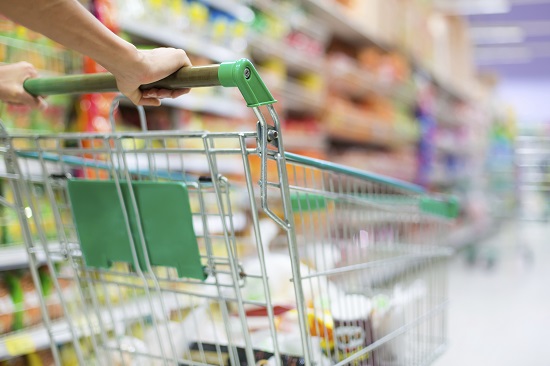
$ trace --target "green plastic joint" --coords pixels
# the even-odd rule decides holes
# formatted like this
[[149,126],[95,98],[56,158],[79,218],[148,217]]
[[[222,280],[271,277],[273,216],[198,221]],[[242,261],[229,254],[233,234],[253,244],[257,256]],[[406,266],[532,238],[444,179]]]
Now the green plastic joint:
[[227,87],[238,87],[246,102],[248,107],[256,107],[276,103],[276,101],[264,83],[250,60],[244,58],[234,62],[225,62],[220,65],[218,73],[219,80],[222,86]]
[[431,197],[423,197],[420,202],[420,208],[423,212],[447,218],[452,219],[458,217],[460,209],[460,205],[458,199],[455,197],[451,197],[444,200]]

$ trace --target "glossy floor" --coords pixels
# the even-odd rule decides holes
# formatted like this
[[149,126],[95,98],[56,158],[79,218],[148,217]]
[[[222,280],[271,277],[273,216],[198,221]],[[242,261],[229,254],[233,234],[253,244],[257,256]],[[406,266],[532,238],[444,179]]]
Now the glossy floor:
[[449,347],[446,353],[436,362],[434,366],[490,366],[494,365],[503,366],[514,365],[543,366],[550,365],[550,223],[518,222],[504,225],[494,236],[475,246],[476,251],[467,251],[457,256],[450,265]]

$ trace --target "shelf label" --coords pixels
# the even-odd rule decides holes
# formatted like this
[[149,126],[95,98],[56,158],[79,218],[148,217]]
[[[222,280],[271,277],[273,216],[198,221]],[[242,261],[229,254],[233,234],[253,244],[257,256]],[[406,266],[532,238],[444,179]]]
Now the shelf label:
[[5,339],[5,345],[7,352],[10,356],[16,356],[28,354],[34,352],[36,349],[35,343],[32,337],[28,335],[17,335],[15,336],[10,336]]

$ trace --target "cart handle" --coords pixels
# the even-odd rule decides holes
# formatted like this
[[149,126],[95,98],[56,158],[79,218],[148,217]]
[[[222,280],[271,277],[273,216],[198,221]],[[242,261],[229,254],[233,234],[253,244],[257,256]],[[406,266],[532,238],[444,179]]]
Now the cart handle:
[[[153,88],[176,89],[217,86],[232,87],[238,87],[249,107],[258,107],[262,105],[272,104],[276,102],[251,62],[247,59],[241,59],[237,61],[205,66],[189,67],[184,67],[173,74],[159,81],[141,86],[140,89],[145,90]],[[71,75],[66,76],[28,79],[24,82],[24,89],[32,95],[39,96],[62,94],[78,94],[114,92],[118,91],[114,76],[109,73],[99,73],[95,74]]]

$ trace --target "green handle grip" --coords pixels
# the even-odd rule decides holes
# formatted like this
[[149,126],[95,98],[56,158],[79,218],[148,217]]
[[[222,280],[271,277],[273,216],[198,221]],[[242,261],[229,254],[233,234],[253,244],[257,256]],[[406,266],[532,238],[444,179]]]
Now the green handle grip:
[[[68,76],[28,79],[24,83],[24,87],[27,92],[33,95],[74,94],[81,93],[95,93],[114,92],[118,91],[115,78],[111,73],[99,73],[97,74],[69,75]],[[143,90],[154,88],[173,89],[193,88],[197,87],[216,86],[221,85],[218,76],[219,64],[199,67],[185,67],[164,79],[153,83],[141,86]]]
[[[245,58],[237,61],[213,65],[193,67],[185,67],[166,78],[150,84],[142,85],[140,89],[145,90],[153,88],[170,89],[177,89],[218,86],[231,87],[238,87],[250,107],[255,107],[276,102],[250,61]],[[66,76],[29,79],[24,82],[24,87],[27,92],[35,96],[42,95],[96,93],[114,92],[118,91],[114,76],[109,73],[100,73],[96,74],[72,75]]]

